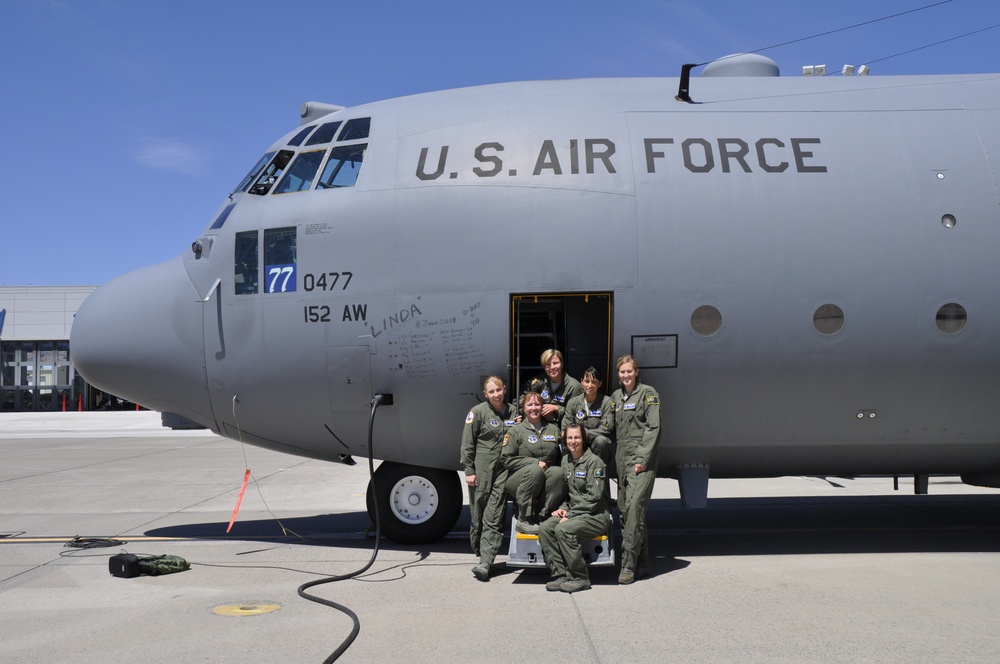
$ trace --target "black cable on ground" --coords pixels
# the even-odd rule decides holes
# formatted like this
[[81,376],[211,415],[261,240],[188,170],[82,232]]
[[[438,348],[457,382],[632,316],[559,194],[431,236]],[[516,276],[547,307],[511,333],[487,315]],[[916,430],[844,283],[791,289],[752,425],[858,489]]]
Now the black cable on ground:
[[121,546],[127,543],[127,541],[107,538],[85,538],[78,536],[65,543],[63,547],[85,549],[106,547]]
[[[379,552],[380,534],[380,517],[379,502],[376,497],[375,504],[375,545],[370,558],[366,565],[356,571],[347,574],[334,576],[316,580],[302,584],[297,590],[298,594],[305,599],[325,605],[340,611],[352,619],[353,625],[352,631],[339,647],[326,658],[323,664],[328,664],[337,660],[351,645],[360,631],[360,622],[358,616],[347,607],[338,603],[306,593],[307,589],[320,585],[353,578],[366,572],[374,563]],[[383,395],[377,393],[372,400],[368,434],[368,459],[371,485],[374,489],[373,440],[373,429],[375,413],[378,407],[382,403]]]

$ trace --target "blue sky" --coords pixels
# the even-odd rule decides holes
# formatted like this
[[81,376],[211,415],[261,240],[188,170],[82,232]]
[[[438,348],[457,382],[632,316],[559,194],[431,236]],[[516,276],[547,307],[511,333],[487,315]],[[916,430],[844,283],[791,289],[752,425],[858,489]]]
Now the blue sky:
[[[6,149],[0,164],[0,285],[99,285],[118,275],[184,252],[205,228],[222,201],[269,144],[298,125],[298,106],[309,99],[349,106],[419,92],[504,81],[619,76],[677,76],[684,62],[703,63],[731,53],[751,51],[933,4],[938,0],[841,0],[823,3],[806,0],[597,1],[593,0],[417,1],[359,0],[285,0],[281,2],[202,0],[0,0],[0,53],[4,67],[0,99],[0,136]],[[1000,72],[1000,27],[884,61],[889,56],[1000,24],[1000,1],[954,0],[904,16],[765,51],[789,75],[799,75],[802,65],[823,64],[838,72],[843,64],[871,63],[872,75]]]

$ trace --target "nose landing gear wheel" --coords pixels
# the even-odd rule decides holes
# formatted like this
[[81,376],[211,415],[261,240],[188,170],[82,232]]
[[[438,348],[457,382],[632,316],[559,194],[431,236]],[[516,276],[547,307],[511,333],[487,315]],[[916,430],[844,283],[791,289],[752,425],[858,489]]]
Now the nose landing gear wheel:
[[380,508],[382,533],[392,541],[403,544],[429,543],[442,538],[451,530],[458,518],[462,505],[463,498],[460,481],[456,472],[388,462],[383,462],[376,471],[373,483],[369,484],[366,501],[369,515],[374,523],[376,499]]

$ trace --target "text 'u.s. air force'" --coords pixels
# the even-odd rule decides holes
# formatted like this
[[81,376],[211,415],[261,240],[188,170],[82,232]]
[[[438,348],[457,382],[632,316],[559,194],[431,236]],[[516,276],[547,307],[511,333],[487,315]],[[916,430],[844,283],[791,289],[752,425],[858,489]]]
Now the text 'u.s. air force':
[[[508,153],[503,143],[494,140],[481,143],[469,154],[456,154],[449,145],[421,147],[416,162],[415,176],[422,181],[434,181],[446,175],[448,179],[475,178],[558,176],[567,175],[618,174],[620,169],[617,163],[621,158],[615,142],[607,138],[583,138],[557,142],[548,138],[541,142],[536,152],[525,154],[523,148],[518,150],[518,154]],[[765,137],[750,139],[724,137],[716,138],[686,138],[660,137],[642,139],[645,173],[653,174],[680,167],[692,173],[825,173],[829,170],[822,160],[822,141],[816,137]]]

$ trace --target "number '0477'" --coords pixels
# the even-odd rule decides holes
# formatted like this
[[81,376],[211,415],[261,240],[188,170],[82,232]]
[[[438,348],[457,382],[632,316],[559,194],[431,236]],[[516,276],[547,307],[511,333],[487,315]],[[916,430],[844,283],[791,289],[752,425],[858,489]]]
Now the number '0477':
[[327,291],[335,290],[339,282],[341,290],[345,290],[353,276],[353,272],[346,272],[307,273],[303,275],[303,287],[305,291],[312,291],[314,290]]

